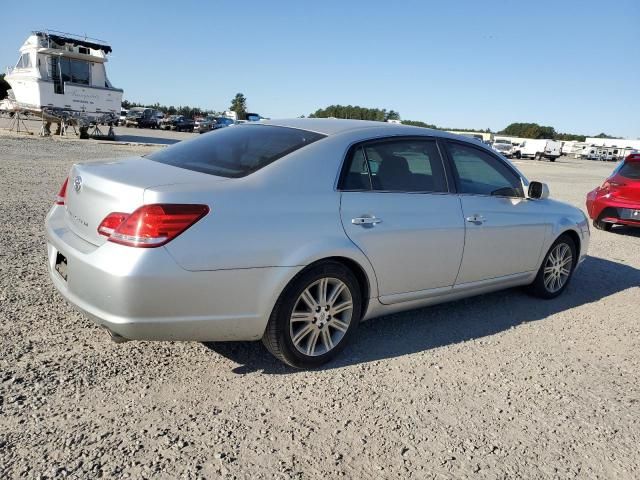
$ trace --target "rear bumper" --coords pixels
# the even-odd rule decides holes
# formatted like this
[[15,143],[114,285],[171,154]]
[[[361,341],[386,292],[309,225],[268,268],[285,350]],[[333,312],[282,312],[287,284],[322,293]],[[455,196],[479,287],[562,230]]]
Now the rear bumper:
[[606,195],[600,195],[597,188],[587,194],[586,205],[590,218],[594,220],[600,220],[605,222],[633,226],[640,226],[640,218],[636,219],[629,215],[631,211],[640,210],[640,203],[627,201]]
[[[130,248],[109,242],[97,247],[83,240],[68,229],[64,223],[64,207],[53,207],[46,219],[46,226],[49,274],[55,287],[70,303],[97,324],[126,339],[137,340],[189,340],[200,341],[255,340],[261,338],[277,296],[288,280],[298,271],[299,267],[280,267],[190,272],[181,268],[164,247],[145,249]],[[67,258],[67,281],[56,271],[55,265],[58,252]]]

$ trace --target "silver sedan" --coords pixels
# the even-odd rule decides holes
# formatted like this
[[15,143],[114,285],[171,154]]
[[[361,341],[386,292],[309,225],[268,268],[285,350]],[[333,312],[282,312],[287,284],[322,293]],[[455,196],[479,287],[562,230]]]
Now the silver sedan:
[[314,367],[330,359],[345,346],[360,321],[382,315],[521,285],[537,296],[551,299],[563,292],[580,262],[585,258],[589,241],[589,225],[581,210],[550,199],[547,185],[528,181],[509,161],[479,142],[440,131],[374,122],[327,119],[297,119],[243,125],[215,131],[142,157],[73,165],[46,219],[49,271],[53,283],[66,299],[109,332],[114,340],[186,340],[199,341],[260,340],[278,358],[295,367]]

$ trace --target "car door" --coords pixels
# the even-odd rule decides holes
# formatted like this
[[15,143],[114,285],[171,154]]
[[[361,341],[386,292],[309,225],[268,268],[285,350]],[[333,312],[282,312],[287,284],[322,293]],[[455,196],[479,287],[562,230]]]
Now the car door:
[[544,214],[541,202],[525,198],[521,178],[511,166],[485,149],[465,142],[447,141],[447,149],[461,204],[466,227],[464,253],[456,285],[497,278],[537,270],[546,232],[550,225]]
[[408,297],[419,298],[429,290],[453,286],[461,261],[464,242],[464,224],[459,200],[456,195],[449,194],[442,158],[436,141],[427,137],[413,138],[396,138],[366,143],[352,147],[346,161],[340,184],[341,194],[341,217],[346,234],[361,249],[371,262],[376,274],[381,302],[392,303],[408,299],[406,292],[414,292]]

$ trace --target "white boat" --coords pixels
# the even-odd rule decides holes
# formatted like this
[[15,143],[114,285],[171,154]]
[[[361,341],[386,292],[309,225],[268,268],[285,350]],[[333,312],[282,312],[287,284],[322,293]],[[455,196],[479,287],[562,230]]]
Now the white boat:
[[110,46],[99,40],[48,30],[32,32],[20,49],[20,56],[16,65],[8,69],[5,78],[12,90],[11,100],[14,104],[14,109],[35,114],[50,122],[59,122],[63,121],[85,125],[92,123],[116,123],[120,115],[123,90],[113,86],[107,76],[105,67],[107,56],[112,50]]

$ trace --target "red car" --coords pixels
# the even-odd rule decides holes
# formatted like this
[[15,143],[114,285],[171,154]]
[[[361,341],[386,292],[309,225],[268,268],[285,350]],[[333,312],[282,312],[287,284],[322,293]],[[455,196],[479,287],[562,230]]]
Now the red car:
[[602,230],[608,231],[616,224],[640,227],[640,153],[634,153],[625,158],[618,166],[607,180],[599,187],[587,194],[586,204],[589,215],[595,227]]

